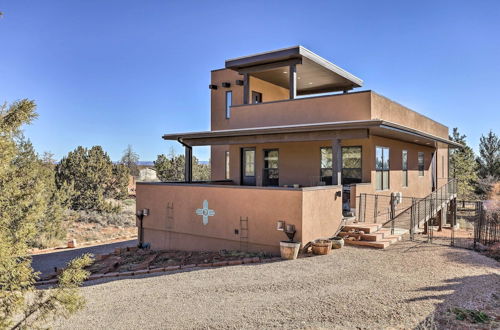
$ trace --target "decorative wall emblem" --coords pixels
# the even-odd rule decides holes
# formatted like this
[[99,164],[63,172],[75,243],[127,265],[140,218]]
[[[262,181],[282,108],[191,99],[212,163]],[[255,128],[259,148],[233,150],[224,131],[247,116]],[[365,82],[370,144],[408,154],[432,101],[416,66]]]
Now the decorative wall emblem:
[[199,215],[201,215],[203,219],[202,221],[203,225],[207,225],[208,223],[208,218],[209,216],[213,216],[215,215],[215,211],[211,209],[208,208],[208,202],[209,201],[205,200],[203,202],[203,207],[199,209],[196,210],[196,214]]

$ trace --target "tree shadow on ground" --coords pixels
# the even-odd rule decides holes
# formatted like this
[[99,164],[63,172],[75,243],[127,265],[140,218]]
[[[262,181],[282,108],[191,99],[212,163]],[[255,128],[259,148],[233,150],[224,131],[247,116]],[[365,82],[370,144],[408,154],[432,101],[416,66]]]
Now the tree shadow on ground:
[[[426,294],[416,298],[407,299],[405,302],[410,304],[419,301],[431,301],[436,300],[441,301],[435,306],[435,310],[417,325],[416,329],[441,329],[464,328],[482,328],[491,329],[500,327],[500,275],[493,273],[475,276],[458,277],[446,280],[444,285],[430,286],[417,290]],[[487,314],[492,319],[487,323],[473,323],[472,320],[458,320],[456,315],[453,311],[454,308],[473,310],[478,310]]]

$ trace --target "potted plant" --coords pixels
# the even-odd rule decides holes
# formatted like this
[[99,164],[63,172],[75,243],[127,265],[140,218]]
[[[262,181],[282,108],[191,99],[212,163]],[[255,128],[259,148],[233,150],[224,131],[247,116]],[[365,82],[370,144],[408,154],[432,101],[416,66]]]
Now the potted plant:
[[332,248],[332,241],[328,239],[317,239],[312,242],[312,250],[313,254],[320,255],[326,255],[330,253]]
[[297,259],[300,248],[301,243],[293,240],[296,232],[294,225],[287,225],[284,231],[289,239],[280,242],[280,248],[281,258],[285,260],[292,260]]
[[344,239],[342,237],[336,236],[337,237],[333,237],[329,240],[332,242],[332,248],[335,249],[339,249],[343,247],[344,245]]

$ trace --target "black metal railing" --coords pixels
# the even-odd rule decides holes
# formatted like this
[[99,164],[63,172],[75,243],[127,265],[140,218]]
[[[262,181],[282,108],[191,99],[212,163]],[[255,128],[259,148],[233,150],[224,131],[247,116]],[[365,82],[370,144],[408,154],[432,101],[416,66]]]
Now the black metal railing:
[[393,212],[393,216],[387,221],[383,223],[383,227],[390,228],[393,234],[396,227],[397,228],[409,231],[410,237],[412,240],[417,229],[424,225],[429,223],[441,210],[445,210],[456,196],[456,180],[451,178],[448,182],[424,198],[420,199],[414,199],[409,207],[398,213]]

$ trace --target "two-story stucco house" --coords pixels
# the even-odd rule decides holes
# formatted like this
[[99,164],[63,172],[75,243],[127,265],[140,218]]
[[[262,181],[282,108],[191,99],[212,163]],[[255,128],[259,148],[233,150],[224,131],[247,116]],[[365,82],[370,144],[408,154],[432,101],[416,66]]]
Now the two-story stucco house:
[[[186,148],[186,180],[182,183],[137,183],[137,208],[150,210],[142,222],[141,237],[155,249],[182,249],[199,250],[240,249],[278,251],[280,241],[287,237],[276,227],[285,223],[294,225],[297,231],[296,238],[304,244],[314,239],[334,235],[343,223],[344,215],[356,215],[356,197],[363,193],[386,195],[396,192],[403,196],[423,198],[447,182],[448,174],[448,149],[457,145],[449,140],[447,127],[372,91],[357,91],[363,84],[362,80],[301,46],[227,60],[224,68],[211,72],[211,131],[169,134],[162,136],[166,140],[176,140]],[[212,182],[193,182],[191,165],[192,147],[211,146]]]

